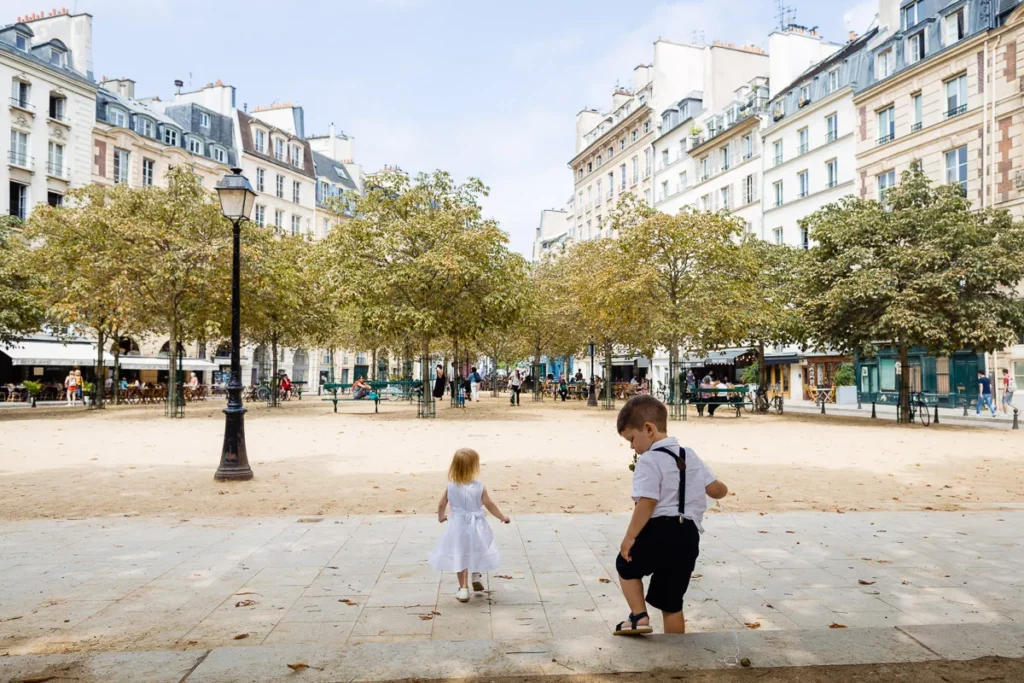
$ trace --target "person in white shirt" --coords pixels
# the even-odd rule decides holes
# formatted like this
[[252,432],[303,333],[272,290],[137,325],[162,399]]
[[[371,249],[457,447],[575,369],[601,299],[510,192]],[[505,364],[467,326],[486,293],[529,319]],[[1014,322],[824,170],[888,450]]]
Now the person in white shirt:
[[631,610],[629,617],[615,627],[614,635],[640,635],[652,633],[643,590],[643,577],[651,576],[646,602],[663,612],[665,633],[685,633],[683,599],[698,557],[703,515],[707,507],[707,496],[719,500],[728,494],[728,489],[692,449],[682,447],[675,438],[667,435],[668,411],[664,404],[650,395],[639,395],[628,400],[618,415],[617,428],[620,435],[628,441],[637,455],[635,459],[632,497],[636,505],[615,562],[622,592]]

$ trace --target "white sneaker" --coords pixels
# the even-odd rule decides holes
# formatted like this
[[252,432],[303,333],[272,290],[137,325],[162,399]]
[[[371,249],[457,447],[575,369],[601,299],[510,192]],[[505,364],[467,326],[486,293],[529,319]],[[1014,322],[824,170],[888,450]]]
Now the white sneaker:
[[456,594],[456,599],[461,602],[465,603],[469,601],[470,597],[470,592],[468,588],[460,588]]

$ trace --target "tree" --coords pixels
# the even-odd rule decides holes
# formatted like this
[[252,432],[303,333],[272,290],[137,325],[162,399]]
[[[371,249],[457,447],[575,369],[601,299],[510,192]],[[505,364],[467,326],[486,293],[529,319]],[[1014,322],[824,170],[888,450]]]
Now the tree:
[[800,260],[805,252],[788,246],[774,244],[747,234],[740,245],[740,257],[733,272],[739,278],[743,278],[747,287],[747,300],[740,310],[739,327],[742,341],[758,348],[758,357],[756,383],[764,387],[767,382],[767,369],[765,361],[765,345],[780,346],[802,343],[806,335],[801,310],[796,304],[799,282]]
[[42,323],[43,308],[34,296],[36,271],[28,266],[27,259],[28,250],[23,241],[15,232],[21,223],[15,217],[0,216],[0,346],[6,346],[16,341],[24,334],[39,328]]
[[318,329],[311,314],[323,311],[315,302],[314,273],[316,261],[312,247],[302,236],[271,235],[266,231],[253,230],[249,234],[243,260],[241,323],[243,337],[258,346],[269,347],[272,356],[271,391],[273,405],[278,405],[278,364],[280,347],[301,347],[309,338],[308,331]]
[[[107,187],[92,185],[70,191],[61,207],[41,206],[34,210],[25,235],[36,246],[28,256],[32,271],[39,274],[39,299],[46,308],[47,319],[62,326],[70,326],[90,332],[97,340],[96,376],[94,405],[103,408],[104,380],[103,356],[107,342],[114,339],[116,347],[124,335],[140,333],[146,326],[145,317],[130,294],[132,285],[127,276],[124,258],[124,243],[126,224],[116,218],[123,215],[121,204],[135,201],[126,186]],[[115,352],[115,369],[119,354],[119,346]]]
[[411,179],[401,172],[378,173],[367,185],[365,195],[349,198],[354,204],[354,218],[335,227],[325,241],[324,254],[331,277],[338,283],[339,295],[360,311],[360,325],[393,345],[412,338],[423,355],[424,395],[429,396],[430,389],[427,368],[433,345],[461,330],[472,331],[485,309],[488,320],[500,315],[510,289],[493,287],[501,279],[498,272],[515,262],[508,252],[507,237],[493,220],[483,218],[479,198],[486,195],[488,189],[476,178],[459,185],[449,174],[439,171]]
[[[215,199],[188,167],[177,166],[167,173],[167,187],[147,187],[125,191],[125,201],[111,204],[110,222],[120,224],[124,233],[122,258],[129,287],[128,293],[136,310],[145,310],[153,321],[153,330],[168,334],[170,341],[168,393],[168,404],[178,395],[175,368],[176,351],[182,340],[216,338],[222,322],[230,316],[232,226],[221,214]],[[247,243],[252,228],[245,223],[243,237]]]
[[[574,299],[570,280],[565,277],[564,265],[559,261],[549,258],[532,265],[528,279],[524,284],[526,295],[522,303],[522,310],[519,322],[516,326],[515,333],[524,343],[518,355],[533,357],[534,373],[538,373],[542,355],[557,356],[573,355],[588,342],[583,339],[580,328],[574,314]],[[539,391],[539,377],[534,377],[534,394]]]
[[1007,212],[988,209],[974,212],[958,185],[934,187],[916,165],[902,175],[900,185],[888,191],[884,202],[848,197],[820,209],[802,222],[818,245],[811,249],[801,277],[803,284],[800,303],[809,324],[812,342],[849,353],[873,355],[879,343],[891,343],[899,352],[902,372],[900,386],[901,420],[909,421],[910,380],[908,350],[916,345],[938,355],[969,348],[988,353],[1011,343],[1024,327],[1024,305],[1016,290],[1024,275],[1024,224],[1012,220]]
[[750,278],[745,276],[744,261],[738,242],[743,228],[739,221],[725,213],[701,212],[686,208],[676,215],[660,213],[631,201],[621,201],[611,218],[611,224],[620,234],[622,258],[632,272],[629,276],[645,308],[647,347],[663,347],[668,349],[673,370],[670,385],[674,397],[678,397],[674,386],[678,380],[679,351],[681,346],[700,351],[715,349],[748,336],[744,314],[758,295]]

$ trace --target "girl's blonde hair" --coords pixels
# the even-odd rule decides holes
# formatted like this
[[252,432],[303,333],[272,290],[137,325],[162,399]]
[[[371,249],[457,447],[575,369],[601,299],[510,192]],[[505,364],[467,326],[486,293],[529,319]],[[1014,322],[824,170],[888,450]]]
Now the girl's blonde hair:
[[480,461],[478,452],[469,448],[460,448],[454,455],[448,474],[450,481],[462,485],[466,485],[472,482],[480,471]]

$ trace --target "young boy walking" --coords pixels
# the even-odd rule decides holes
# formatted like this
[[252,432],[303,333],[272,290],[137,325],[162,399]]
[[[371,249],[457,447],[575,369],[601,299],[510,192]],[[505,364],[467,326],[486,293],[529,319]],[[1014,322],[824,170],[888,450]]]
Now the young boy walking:
[[703,515],[707,507],[707,497],[721,499],[727,495],[728,489],[690,448],[685,448],[667,434],[668,411],[663,403],[648,395],[639,395],[628,400],[618,415],[617,430],[639,456],[635,465],[632,495],[635,507],[616,561],[622,591],[631,611],[628,618],[616,626],[614,635],[640,635],[652,633],[643,590],[643,578],[651,576],[646,602],[663,612],[665,633],[685,633],[683,597],[688,587],[698,554]]

